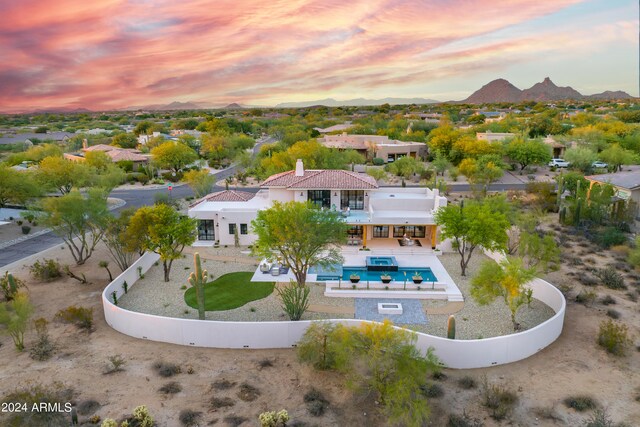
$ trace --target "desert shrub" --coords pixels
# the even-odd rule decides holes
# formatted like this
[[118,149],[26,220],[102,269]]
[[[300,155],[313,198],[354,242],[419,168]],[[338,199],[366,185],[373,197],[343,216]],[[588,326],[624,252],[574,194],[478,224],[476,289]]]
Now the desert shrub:
[[99,402],[92,399],[82,401],[77,404],[77,413],[80,415],[90,415],[95,413],[101,406]]
[[592,306],[596,298],[596,293],[592,291],[583,290],[578,294],[577,294],[575,299],[576,301],[577,302],[586,306]]
[[375,157],[377,158],[373,158],[372,161],[373,165],[379,166],[384,165],[384,159]]
[[31,227],[27,225],[22,225],[21,228],[22,233],[26,235],[30,233],[31,229]]
[[26,293],[18,292],[11,301],[0,302],[0,333],[7,333],[12,339],[15,347],[17,351],[24,351],[24,335],[29,325],[29,320],[33,313],[34,309]]
[[631,342],[628,336],[628,329],[626,325],[615,322],[610,319],[605,321],[601,322],[597,339],[597,343],[608,352],[617,356],[623,356]]
[[262,427],[285,427],[290,418],[286,410],[282,409],[281,411],[270,411],[264,412],[259,415],[259,420]]
[[448,378],[446,374],[439,369],[437,369],[431,374],[432,379],[439,381],[444,381]]
[[594,287],[598,285],[598,280],[590,274],[583,273],[578,275],[578,280],[582,285],[590,287]]
[[73,324],[80,329],[91,330],[93,326],[93,308],[87,308],[74,306],[70,306],[65,309],[58,311],[54,318],[64,323]]
[[126,362],[121,355],[112,355],[108,357],[108,361],[103,372],[105,375],[114,373],[124,371],[123,367],[126,363]]
[[451,414],[449,415],[446,426],[449,427],[482,427],[483,423],[479,420],[471,417],[464,412],[463,415]]
[[328,401],[321,392],[314,388],[313,388],[303,396],[303,400],[307,405],[307,409],[309,413],[313,416],[318,417],[323,415],[329,405]]
[[627,240],[627,239],[624,233],[618,229],[614,227],[608,227],[599,233],[595,235],[595,240],[598,244],[604,248],[610,248],[611,246],[615,246],[624,244]]
[[56,260],[50,259],[45,259],[41,261],[37,261],[29,268],[32,275],[35,279],[42,281],[51,281],[56,279],[62,277],[62,270],[60,264]]
[[457,383],[461,388],[466,389],[473,389],[477,387],[477,383],[475,379],[473,377],[469,376],[464,376],[459,379]]
[[258,368],[261,369],[262,369],[275,366],[274,365],[273,362],[271,359],[265,358],[266,359],[261,359],[258,363]]
[[564,420],[557,412],[554,407],[536,407],[532,408],[532,412],[539,418],[545,420],[550,420],[554,422],[560,421]]
[[163,394],[169,395],[170,394],[176,394],[182,391],[182,387],[181,386],[178,382],[173,381],[168,383],[167,383],[160,387],[158,391]]
[[505,419],[510,413],[517,402],[518,398],[515,392],[503,386],[494,384],[490,385],[485,382],[483,386],[482,397],[483,399],[482,404],[489,409],[492,418],[498,421]]
[[230,389],[236,385],[237,384],[226,379],[219,379],[221,380],[217,380],[212,384],[212,388],[216,390],[226,390]]
[[227,416],[222,420],[230,427],[238,427],[249,420],[247,418],[239,416],[231,415]]
[[596,276],[601,280],[602,284],[608,288],[613,289],[626,289],[626,285],[624,283],[624,279],[622,275],[616,271],[615,267],[608,266],[608,267],[601,269],[596,272]]
[[171,377],[177,374],[181,373],[181,367],[175,364],[162,361],[158,361],[153,364],[153,368],[159,376],[167,378],[167,377]]
[[423,395],[428,398],[438,398],[444,396],[444,391],[443,387],[436,383],[428,383],[420,386],[420,390]]
[[251,402],[256,400],[262,393],[255,387],[247,383],[240,384],[239,390],[237,394],[238,398],[246,402]]
[[34,325],[38,338],[36,342],[30,350],[30,357],[35,360],[42,361],[49,359],[53,353],[54,349],[54,346],[50,339],[48,332],[48,321],[42,317],[34,321]]
[[203,412],[199,412],[188,409],[180,411],[179,415],[179,419],[183,427],[195,427],[199,425],[199,422]]
[[44,412],[30,410],[35,405],[39,405],[43,403],[51,404],[70,401],[73,397],[73,390],[65,387],[60,383],[55,383],[48,385],[32,384],[5,394],[2,399],[2,403],[18,403],[26,405],[29,411],[16,411],[3,414],[2,425],[13,426],[69,426],[69,417],[67,413],[63,412]]
[[597,401],[593,397],[586,395],[578,395],[574,396],[570,396],[564,399],[563,402],[567,407],[572,408],[579,412],[585,412],[583,411],[594,409],[599,406]]
[[210,407],[214,410],[226,407],[231,407],[235,405],[235,403],[232,398],[226,397],[219,398],[217,397],[213,397],[210,401]]
[[613,319],[619,319],[621,315],[622,314],[618,311],[613,309],[608,309],[606,313],[608,317],[609,317]]
[[283,309],[292,321],[300,320],[302,316],[308,307],[309,303],[309,297],[310,289],[308,286],[300,287],[295,281],[291,280],[289,284],[283,287],[276,287],[276,290],[281,300]]
[[610,295],[606,295],[601,299],[601,303],[604,305],[611,305],[616,304],[616,300],[611,296]]
[[605,409],[596,409],[589,419],[585,420],[585,427],[627,427],[627,425],[623,423],[614,423],[609,416]]

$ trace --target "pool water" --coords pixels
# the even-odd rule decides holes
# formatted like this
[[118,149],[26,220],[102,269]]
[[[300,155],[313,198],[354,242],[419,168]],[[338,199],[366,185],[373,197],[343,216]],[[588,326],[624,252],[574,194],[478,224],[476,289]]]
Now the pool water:
[[[423,283],[437,282],[437,279],[430,268],[415,268],[409,267],[399,268],[398,271],[368,271],[366,267],[350,267],[346,266],[342,268],[342,280],[349,281],[351,274],[358,274],[360,277],[360,282],[372,281],[379,282],[381,281],[380,276],[384,273],[386,273],[392,277],[394,282],[399,282],[404,283],[405,277],[408,282],[412,282],[412,276],[417,272],[423,277]],[[332,275],[328,274],[324,275],[318,274],[317,280],[321,281],[332,280],[338,280],[339,275]]]

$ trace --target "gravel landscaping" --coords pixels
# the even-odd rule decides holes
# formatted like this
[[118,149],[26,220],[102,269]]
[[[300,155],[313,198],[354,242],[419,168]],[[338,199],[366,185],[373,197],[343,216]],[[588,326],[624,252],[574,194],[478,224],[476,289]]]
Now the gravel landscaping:
[[[164,282],[161,264],[153,267],[119,301],[119,306],[126,309],[151,314],[173,317],[197,319],[197,310],[190,307],[184,302],[184,286],[194,263],[190,253],[183,258],[175,261],[172,269],[170,282]],[[472,339],[485,338],[513,333],[510,312],[501,299],[497,299],[493,303],[486,306],[479,306],[469,295],[470,278],[478,269],[483,260],[488,258],[479,254],[474,254],[469,265],[467,278],[460,277],[459,264],[459,256],[455,254],[440,255],[440,260],[460,289],[465,298],[464,308],[456,314],[456,339]],[[246,248],[233,248],[196,248],[203,258],[203,268],[207,269],[212,280],[226,273],[242,271],[254,272],[259,261],[249,255]],[[287,321],[287,317],[281,307],[276,291],[266,298],[251,302],[241,307],[227,311],[207,312],[205,317],[209,320],[238,321]],[[517,319],[523,330],[536,326],[554,315],[553,309],[534,299],[530,307],[522,306],[518,312]],[[345,307],[354,308],[354,298],[332,298],[323,296],[325,285],[311,283],[310,303],[317,306]],[[414,330],[445,337],[448,315],[432,315],[427,315],[427,324],[404,325]],[[303,320],[311,320],[335,318],[354,318],[349,314],[324,313],[307,311],[303,316]],[[446,305],[447,301],[429,300],[420,300],[423,310]],[[206,257],[224,257],[228,260],[213,260]]]

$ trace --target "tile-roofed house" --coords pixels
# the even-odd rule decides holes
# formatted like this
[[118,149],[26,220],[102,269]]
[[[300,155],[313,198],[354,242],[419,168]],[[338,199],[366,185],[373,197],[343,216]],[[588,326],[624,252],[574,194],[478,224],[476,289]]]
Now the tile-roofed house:
[[636,224],[630,224],[634,229],[638,230],[638,208],[640,205],[640,170],[631,171],[584,176],[590,183],[589,189],[598,184],[608,184],[614,187],[615,192],[615,196],[611,203],[622,203],[627,204],[631,202],[633,212],[631,212]]
[[424,240],[423,244],[435,248],[437,228],[433,217],[434,211],[447,203],[446,198],[439,195],[438,191],[427,188],[395,187],[378,188],[376,181],[368,175],[341,170],[305,170],[302,160],[297,160],[295,170],[275,174],[265,180],[256,194],[230,190],[213,193],[192,204],[188,210],[188,215],[198,220],[198,237],[195,246],[213,245],[216,240],[222,245],[234,245],[236,234],[241,245],[253,244],[257,237],[251,231],[250,224],[257,216],[258,211],[270,208],[276,202],[297,202],[310,203],[324,210],[339,211],[349,227],[348,234],[351,243],[366,246],[367,239],[400,239],[404,237]]
[[385,135],[360,135],[350,134],[344,133],[337,135],[326,135],[322,138],[318,138],[318,142],[327,147],[342,150],[350,149],[356,151],[364,156],[381,158],[385,162],[391,162],[404,156],[417,157],[422,157],[427,154],[427,145],[421,142],[394,140]]

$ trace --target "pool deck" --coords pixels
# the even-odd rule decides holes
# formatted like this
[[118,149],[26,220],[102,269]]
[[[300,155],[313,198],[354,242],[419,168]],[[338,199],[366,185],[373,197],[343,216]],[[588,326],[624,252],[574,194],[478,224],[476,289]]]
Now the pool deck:
[[[398,282],[385,285],[380,282],[369,281],[369,290],[360,290],[368,285],[362,282],[358,284],[359,290],[353,290],[350,281],[326,281],[325,297],[373,298],[399,298],[448,300],[450,302],[459,302],[464,300],[462,294],[434,252],[429,249],[413,250],[409,251],[403,248],[365,251],[354,250],[349,248],[343,251],[344,266],[366,266],[366,257],[377,256],[394,256],[400,268],[430,268],[437,279],[436,283],[424,282],[420,285],[414,285],[412,281],[408,282],[404,291],[404,283]],[[291,272],[274,276],[262,273],[258,267],[251,281],[258,282],[267,281],[286,282],[296,279]],[[309,273],[306,281],[317,282],[317,275]],[[420,286],[420,291],[416,288]]]

